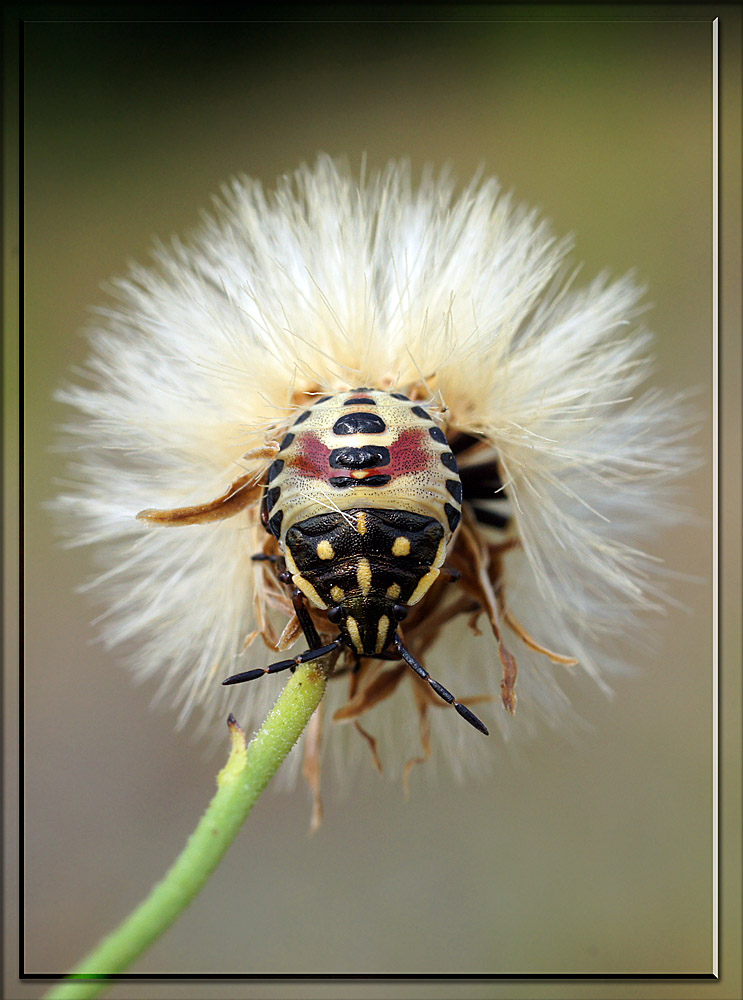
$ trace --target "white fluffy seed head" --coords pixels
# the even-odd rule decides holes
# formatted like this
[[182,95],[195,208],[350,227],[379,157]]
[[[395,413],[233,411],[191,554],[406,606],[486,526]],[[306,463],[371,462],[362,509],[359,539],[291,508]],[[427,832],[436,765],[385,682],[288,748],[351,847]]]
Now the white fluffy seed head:
[[[212,215],[188,241],[155,248],[151,268],[134,267],[111,287],[113,303],[98,312],[85,384],[69,385],[58,396],[79,414],[70,427],[72,488],[56,502],[72,544],[95,542],[102,573],[88,587],[104,607],[98,625],[108,646],[122,645],[139,675],[159,678],[161,696],[177,704],[182,724],[198,709],[205,727],[233,712],[248,731],[258,725],[285,679],[273,677],[225,690],[223,677],[279,658],[259,640],[244,651],[245,638],[257,628],[255,590],[263,585],[263,568],[250,560],[266,538],[253,507],[219,523],[173,528],[147,525],[134,517],[143,508],[173,508],[210,501],[247,470],[260,476],[268,463],[247,466],[243,457],[292,422],[300,393],[330,393],[364,385],[406,392],[423,387],[445,406],[445,426],[485,437],[499,458],[520,544],[504,565],[507,606],[537,641],[572,657],[600,686],[619,664],[613,649],[659,596],[654,561],[637,546],[667,513],[667,487],[687,460],[688,425],[676,400],[646,388],[648,335],[636,328],[641,292],[631,279],[599,279],[579,291],[564,267],[569,244],[555,239],[535,213],[513,205],[493,181],[475,181],[458,195],[450,177],[427,172],[414,188],[408,167],[399,163],[359,182],[332,160],[322,157],[313,169],[303,167],[268,196],[259,184],[243,178],[225,187]],[[519,711],[514,721],[499,706],[500,665],[493,635],[474,636],[463,618],[444,627],[426,658],[427,668],[461,700],[489,694],[494,702],[477,710],[487,722],[529,729],[537,715],[553,724],[567,706],[560,682],[566,670],[508,637],[519,664]],[[377,738],[386,769],[393,775],[421,750],[411,687],[404,685],[360,720]],[[462,773],[498,759],[497,741],[482,739],[450,711],[430,713],[435,756]],[[331,682],[324,714],[325,744],[340,746],[340,770],[367,750],[352,726],[332,723],[333,710],[346,700],[346,687]]]

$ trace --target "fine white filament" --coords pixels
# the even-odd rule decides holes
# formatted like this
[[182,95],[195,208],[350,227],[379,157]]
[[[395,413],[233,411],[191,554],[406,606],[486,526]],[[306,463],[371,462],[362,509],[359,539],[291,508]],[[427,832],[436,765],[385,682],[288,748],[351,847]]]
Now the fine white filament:
[[[622,666],[619,640],[638,632],[641,613],[662,603],[655,562],[641,550],[644,541],[668,514],[669,486],[685,464],[688,427],[678,400],[647,387],[649,335],[637,326],[642,292],[630,278],[597,280],[579,290],[566,264],[569,242],[556,239],[537,214],[512,203],[493,180],[476,180],[460,191],[450,177],[427,171],[416,185],[404,163],[359,180],[336,162],[324,158],[282,180],[273,195],[246,178],[225,186],[213,214],[189,240],[155,248],[151,267],[132,266],[128,276],[113,283],[111,304],[98,311],[85,378],[59,393],[78,413],[70,425],[70,485],[58,502],[71,544],[94,543],[101,571],[88,588],[102,606],[98,629],[109,647],[119,646],[140,676],[157,678],[161,696],[178,707],[180,724],[197,717],[202,727],[218,727],[231,709],[248,732],[259,724],[287,675],[224,689],[225,676],[281,658],[259,639],[244,649],[246,637],[258,627],[254,599],[264,568],[250,559],[267,537],[253,508],[212,524],[162,528],[136,520],[138,510],[204,504],[248,471],[259,479],[270,460],[253,465],[243,456],[277,437],[297,413],[297,396],[367,386],[406,392],[423,387],[447,426],[482,436],[497,454],[521,547],[507,561],[506,601],[518,621],[538,642],[578,660],[577,667],[559,666],[508,634],[519,665],[519,710],[513,719],[500,706],[497,644],[481,618],[478,637],[463,617],[443,628],[426,657],[427,668],[461,699],[490,694],[477,713],[504,731],[560,722],[567,706],[561,684],[567,672],[583,673],[608,690],[607,677]],[[359,720],[375,735],[386,770],[393,775],[421,750],[414,702],[407,684]],[[499,761],[499,736],[483,740],[450,711],[430,712],[435,758],[462,774]],[[344,680],[329,684],[324,743],[338,746],[336,760],[343,772],[369,748],[352,726],[332,722],[332,713],[348,696]]]

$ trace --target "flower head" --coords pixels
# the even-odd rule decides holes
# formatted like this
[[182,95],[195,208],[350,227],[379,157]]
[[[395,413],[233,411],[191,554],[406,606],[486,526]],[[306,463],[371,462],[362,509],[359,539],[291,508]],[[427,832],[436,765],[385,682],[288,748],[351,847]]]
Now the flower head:
[[[95,542],[102,569],[89,588],[103,604],[100,629],[109,646],[123,644],[138,675],[159,678],[161,694],[178,705],[182,724],[198,709],[206,725],[232,710],[248,728],[259,723],[284,680],[270,676],[241,687],[222,687],[224,677],[264,667],[313,627],[323,644],[339,635],[326,603],[293,597],[284,541],[260,520],[267,473],[297,417],[330,396],[330,405],[357,388],[407,397],[409,408],[425,409],[455,457],[464,495],[444,554],[459,583],[438,576],[398,630],[411,657],[487,722],[509,729],[518,691],[520,726],[541,716],[552,725],[567,705],[560,683],[566,671],[583,673],[608,690],[607,676],[621,665],[614,648],[659,598],[653,559],[637,546],[663,514],[667,486],[684,462],[686,429],[675,399],[645,388],[649,335],[634,328],[642,293],[631,279],[597,279],[580,291],[564,269],[569,242],[556,240],[544,222],[500,193],[496,182],[475,180],[459,195],[451,178],[427,173],[416,188],[400,163],[359,182],[332,160],[321,158],[314,169],[301,168],[269,197],[259,184],[242,178],[225,188],[214,212],[189,241],[156,247],[151,268],[136,267],[112,286],[113,304],[99,311],[85,385],[69,386],[59,395],[82,415],[73,425],[75,488],[60,498],[73,542]],[[390,774],[435,752],[461,773],[498,757],[496,748],[459,720],[404,661],[360,656],[348,642],[341,648],[323,714],[306,739],[306,761],[345,735],[339,760],[366,746]],[[330,489],[328,510],[349,510]]]

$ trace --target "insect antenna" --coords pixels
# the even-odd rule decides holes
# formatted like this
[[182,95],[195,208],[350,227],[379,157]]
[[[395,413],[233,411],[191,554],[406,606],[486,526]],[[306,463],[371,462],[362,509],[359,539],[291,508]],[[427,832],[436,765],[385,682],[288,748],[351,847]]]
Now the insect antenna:
[[291,669],[298,665],[324,656],[343,646],[340,638],[327,645],[316,649],[307,650],[303,653],[293,658],[274,663],[263,669],[258,668],[239,673],[224,680],[221,685],[226,686],[254,680],[263,675],[276,673],[287,669]]
[[485,735],[489,735],[489,731],[479,718],[465,706],[455,700],[454,696],[436,680],[428,672],[404,646],[399,636],[395,634],[392,640],[395,648],[402,658],[422,679],[426,680],[437,695],[449,704],[452,704],[460,716],[472,726]]

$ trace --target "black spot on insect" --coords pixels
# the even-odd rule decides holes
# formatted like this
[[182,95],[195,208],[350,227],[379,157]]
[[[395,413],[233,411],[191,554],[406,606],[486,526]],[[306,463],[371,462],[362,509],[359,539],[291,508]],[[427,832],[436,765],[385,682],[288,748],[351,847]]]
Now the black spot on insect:
[[458,525],[461,519],[461,513],[448,502],[444,504],[444,510],[446,514],[450,529],[453,532]]
[[391,479],[391,475],[372,475],[361,479],[340,476],[334,477],[330,477],[329,481],[331,485],[337,488],[346,488],[358,486],[380,487],[386,485]]
[[305,520],[289,529],[286,538],[288,544],[306,534],[310,538],[326,536],[346,523],[344,515],[340,513],[330,513],[315,516]]
[[454,455],[450,452],[444,452],[440,454],[440,459],[443,465],[452,472],[457,473],[458,471],[458,464]]
[[330,396],[326,396],[316,400],[313,404],[313,406],[316,406],[327,401],[333,397]]
[[372,387],[357,387],[350,391],[357,392],[366,392],[373,391]]
[[443,536],[443,529],[439,523],[430,517],[400,509],[373,509],[374,519],[395,530],[395,534],[407,534],[425,530],[431,531],[435,534],[437,541]]
[[446,489],[457,502],[461,504],[462,500],[462,483],[458,480],[450,479],[445,482]]
[[432,439],[437,442],[443,444],[448,444],[447,438],[442,430],[438,426],[434,425],[434,426],[429,427],[429,433]]
[[295,436],[293,433],[287,433],[280,444],[279,451],[284,450],[290,446],[293,443]]
[[431,420],[430,414],[422,407],[416,405],[411,408],[411,412],[417,416],[424,419]]
[[269,530],[275,537],[279,538],[284,514],[283,510],[279,509],[268,521],[268,526]]
[[306,410],[295,419],[294,423],[294,427],[302,423],[309,418],[310,414],[310,410]]
[[266,491],[264,497],[264,501],[267,511],[269,511],[273,508],[281,493],[280,487],[273,487]]
[[383,419],[375,413],[355,412],[343,416],[336,421],[333,428],[333,432],[338,435],[345,435],[361,433],[376,434],[385,432],[387,428]]
[[276,459],[268,469],[267,479],[267,483],[271,482],[282,472],[284,465],[284,460],[280,459]]
[[391,397],[400,400],[409,401],[409,397],[401,393],[390,393]]
[[376,405],[376,401],[370,397],[353,397],[344,401],[343,405],[350,405],[354,404],[367,405]]
[[390,453],[388,448],[380,446],[367,446],[357,448],[351,447],[333,450],[329,457],[329,465],[333,468],[345,468],[362,469],[390,465]]

